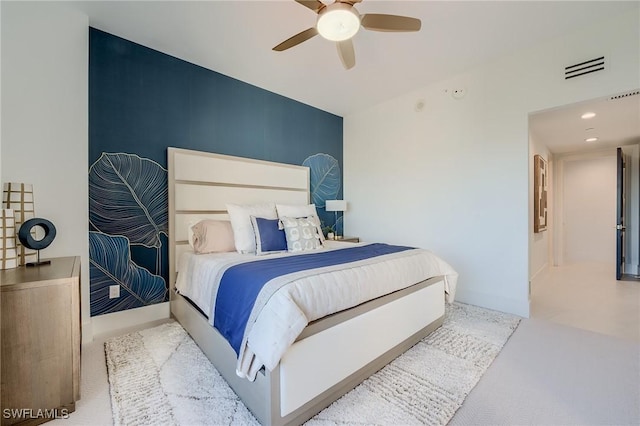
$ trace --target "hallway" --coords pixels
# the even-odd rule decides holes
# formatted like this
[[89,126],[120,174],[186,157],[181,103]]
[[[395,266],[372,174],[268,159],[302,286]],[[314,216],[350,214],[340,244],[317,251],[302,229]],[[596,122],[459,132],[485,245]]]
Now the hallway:
[[548,267],[532,281],[531,300],[531,318],[544,320],[608,335],[640,342],[640,281],[615,281],[615,265],[598,263],[578,263],[557,267]]

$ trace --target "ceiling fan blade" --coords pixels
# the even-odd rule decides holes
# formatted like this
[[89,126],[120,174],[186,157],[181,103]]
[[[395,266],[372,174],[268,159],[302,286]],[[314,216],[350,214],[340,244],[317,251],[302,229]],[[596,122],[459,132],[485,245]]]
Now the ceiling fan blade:
[[293,36],[274,47],[272,50],[277,51],[283,51],[295,46],[317,35],[318,33],[315,27],[312,27],[299,33]]
[[326,6],[323,3],[318,0],[294,0],[298,3],[308,8],[317,13],[323,8]]
[[351,39],[347,39],[336,43],[338,54],[342,62],[345,69],[352,69],[355,65],[355,54],[353,44]]
[[388,32],[400,32],[419,31],[421,27],[421,23],[420,19],[395,15],[379,14],[366,14],[361,17],[361,25],[368,30]]

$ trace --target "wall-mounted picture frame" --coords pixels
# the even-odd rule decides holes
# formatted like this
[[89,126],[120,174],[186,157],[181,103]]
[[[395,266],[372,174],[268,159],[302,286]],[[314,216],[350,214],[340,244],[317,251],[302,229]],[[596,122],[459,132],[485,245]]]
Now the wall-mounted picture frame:
[[548,172],[546,159],[539,155],[535,155],[534,160],[534,233],[539,233],[545,231],[547,228],[547,217],[548,213],[547,208]]

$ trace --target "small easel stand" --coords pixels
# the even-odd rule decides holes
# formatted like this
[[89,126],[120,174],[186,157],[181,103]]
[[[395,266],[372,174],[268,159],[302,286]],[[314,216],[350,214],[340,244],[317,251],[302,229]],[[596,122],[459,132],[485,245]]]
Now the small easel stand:
[[51,261],[49,260],[40,260],[40,250],[37,250],[37,261],[35,262],[30,262],[26,263],[26,266],[29,267],[33,267],[38,266],[51,264]]

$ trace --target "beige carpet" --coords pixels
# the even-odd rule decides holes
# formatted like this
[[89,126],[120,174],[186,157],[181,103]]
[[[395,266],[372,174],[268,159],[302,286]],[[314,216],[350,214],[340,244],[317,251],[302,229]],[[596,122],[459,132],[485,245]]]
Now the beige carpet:
[[[581,418],[580,425],[640,425],[640,347],[637,343],[539,320],[523,319],[505,346],[451,420],[449,425],[565,425],[578,423],[567,419]],[[47,426],[112,426],[113,422],[103,343],[116,334],[95,337],[94,341],[83,345],[82,354],[81,397],[69,419],[60,419],[47,422]],[[160,322],[118,333],[118,335],[155,326]]]
[[623,425],[640,426],[640,345],[636,342],[539,320],[523,320],[503,351],[497,357],[490,368],[470,394],[449,424],[451,426],[482,425]]
[[[380,425],[414,424],[444,425],[448,422],[491,363],[518,324],[519,317],[456,303],[448,307],[444,325],[362,384],[311,419],[309,425],[374,423]],[[255,420],[177,322],[168,324],[108,340],[105,345],[113,412],[114,425],[132,425],[170,424],[185,425],[210,424],[255,424]]]

